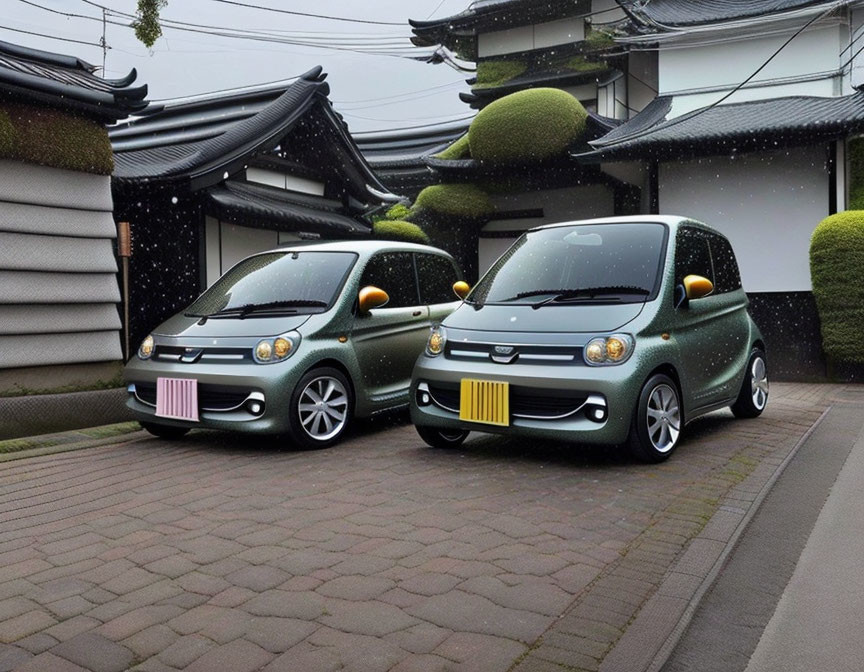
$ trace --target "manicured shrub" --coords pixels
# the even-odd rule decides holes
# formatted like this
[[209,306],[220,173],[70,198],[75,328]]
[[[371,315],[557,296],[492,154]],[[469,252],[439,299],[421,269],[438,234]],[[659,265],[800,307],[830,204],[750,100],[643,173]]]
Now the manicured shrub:
[[106,128],[97,122],[52,109],[18,104],[5,104],[0,109],[0,158],[18,160],[50,167],[104,175],[110,175],[113,171],[113,154]]
[[383,220],[373,224],[373,236],[377,238],[388,240],[426,244],[429,244],[429,238],[425,232],[417,225],[406,221],[395,221]]
[[591,72],[604,70],[608,67],[606,64],[598,62],[590,61],[580,55],[567,60],[563,67],[567,70],[578,72]]
[[441,152],[436,155],[436,158],[448,160],[454,160],[471,158],[468,133],[466,133]]
[[514,60],[501,60],[499,61],[482,61],[477,63],[476,78],[476,82],[472,88],[487,88],[499,86],[504,84],[525,72],[528,66],[523,62]]
[[486,193],[476,186],[471,184],[441,184],[426,187],[418,194],[414,208],[419,211],[426,211],[448,216],[470,218],[485,218],[494,212],[494,206]]
[[830,357],[840,362],[864,363],[864,270],[864,210],[849,210],[829,217],[822,221],[812,234],[810,249],[810,265],[813,290],[820,318],[824,351]]
[[477,114],[469,129],[469,141],[471,156],[476,159],[493,163],[513,162],[518,163],[538,162],[564,153],[571,144],[585,136],[587,112],[577,99],[563,90],[550,88],[537,88],[520,91],[501,98],[491,103]]
[[864,138],[857,138],[849,141],[848,148],[850,166],[849,205],[849,210],[864,210]]
[[615,43],[612,34],[602,29],[592,29],[585,38],[585,45],[592,50],[601,50],[610,48],[615,46]]
[[386,213],[385,219],[394,221],[403,220],[410,214],[410,208],[402,203],[397,203],[387,210]]

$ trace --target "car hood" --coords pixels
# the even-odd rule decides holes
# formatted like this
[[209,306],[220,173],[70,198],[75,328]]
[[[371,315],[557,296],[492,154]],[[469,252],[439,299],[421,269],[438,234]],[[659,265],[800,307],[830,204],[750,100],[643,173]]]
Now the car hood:
[[459,329],[500,332],[603,333],[618,331],[637,317],[646,304],[641,303],[575,305],[551,304],[535,309],[528,305],[486,305],[478,309],[471,304],[464,303],[443,322],[444,326]]
[[205,337],[259,337],[274,336],[300,328],[311,316],[310,314],[292,315],[294,316],[248,317],[241,319],[235,317],[211,318],[200,324],[200,318],[187,317],[180,313],[161,324],[153,333],[157,335],[194,338]]

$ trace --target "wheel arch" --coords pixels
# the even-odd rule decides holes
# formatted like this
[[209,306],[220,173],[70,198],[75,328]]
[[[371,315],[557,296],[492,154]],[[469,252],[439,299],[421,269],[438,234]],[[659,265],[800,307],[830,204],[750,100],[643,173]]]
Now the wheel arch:
[[643,387],[651,377],[657,374],[663,374],[672,379],[675,384],[679,397],[679,404],[681,416],[681,425],[684,426],[687,422],[684,396],[680,378],[676,368],[670,363],[665,363],[657,366],[648,373],[643,382]]
[[352,401],[353,402],[352,415],[356,412],[357,402],[357,395],[354,381],[349,369],[344,363],[337,359],[333,358],[325,358],[309,366],[303,373],[304,376],[314,369],[329,367],[340,371],[346,378],[351,389]]

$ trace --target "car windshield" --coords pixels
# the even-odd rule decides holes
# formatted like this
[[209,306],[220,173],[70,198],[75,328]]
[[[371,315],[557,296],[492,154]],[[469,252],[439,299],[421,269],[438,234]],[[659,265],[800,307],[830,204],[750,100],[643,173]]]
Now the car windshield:
[[254,314],[323,312],[332,305],[358,256],[352,252],[341,252],[286,251],[262,254],[247,258],[232,268],[187,308],[186,315],[199,317],[210,316],[243,317]]
[[582,302],[603,303],[633,303],[648,300],[655,295],[659,270],[663,260],[666,226],[656,223],[619,223],[554,227],[527,232],[492,267],[468,297],[469,302],[476,304],[530,304],[536,308],[548,305],[569,305]]

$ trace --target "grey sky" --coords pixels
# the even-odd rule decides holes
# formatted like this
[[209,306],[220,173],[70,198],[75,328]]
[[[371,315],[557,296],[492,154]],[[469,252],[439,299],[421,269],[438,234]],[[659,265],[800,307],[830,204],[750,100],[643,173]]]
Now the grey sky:
[[[139,82],[148,83],[151,99],[169,98],[287,78],[319,64],[330,74],[331,98],[353,131],[408,126],[452,120],[472,113],[458,98],[458,91],[467,90],[464,75],[444,65],[431,65],[411,60],[328,49],[252,41],[164,29],[162,38],[149,50],[137,41],[130,27],[107,25],[107,77],[123,76],[134,66],[139,72]],[[233,6],[209,0],[170,0],[162,18],[201,24],[268,31],[305,31],[344,35],[377,35],[407,38],[410,32],[406,19],[449,15],[465,9],[470,0],[441,0],[377,0],[348,2],[340,0],[244,0],[249,3],[296,11],[379,21],[401,21],[401,26],[366,25],[299,17]],[[102,22],[60,16],[16,0],[0,0],[4,10],[0,28],[0,40],[80,57],[101,66],[101,47],[64,42],[6,30],[10,28],[97,43],[102,35]],[[80,0],[31,0],[37,4],[57,10],[101,18],[101,10]],[[93,0],[99,4],[128,13],[134,12],[137,0]]]

